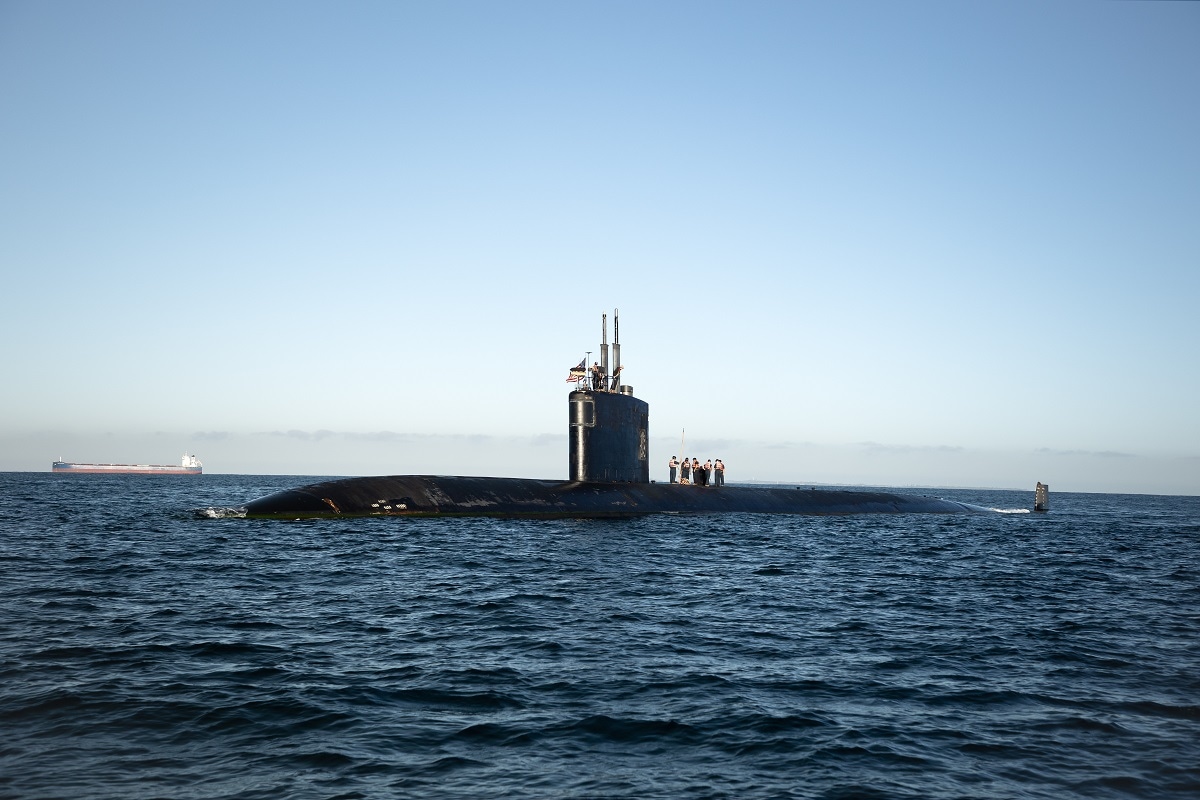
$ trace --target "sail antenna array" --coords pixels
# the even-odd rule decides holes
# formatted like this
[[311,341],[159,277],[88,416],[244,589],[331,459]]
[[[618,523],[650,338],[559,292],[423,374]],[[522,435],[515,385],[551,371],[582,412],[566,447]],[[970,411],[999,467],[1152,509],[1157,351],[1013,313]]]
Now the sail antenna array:
[[618,309],[614,309],[613,364],[613,373],[611,387],[612,391],[619,391],[621,383],[621,366],[620,353]]
[[1039,481],[1036,485],[1035,490],[1035,495],[1034,512],[1046,512],[1049,510],[1048,485],[1044,484]]
[[607,388],[609,374],[609,348],[607,334],[607,315],[602,313],[602,326],[601,359],[600,363],[601,371],[601,386],[595,388],[602,390]]

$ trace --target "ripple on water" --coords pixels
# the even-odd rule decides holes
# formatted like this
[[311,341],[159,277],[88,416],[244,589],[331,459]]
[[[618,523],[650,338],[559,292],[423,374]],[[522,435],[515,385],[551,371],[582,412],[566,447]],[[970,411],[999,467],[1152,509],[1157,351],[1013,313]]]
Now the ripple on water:
[[1200,787],[1200,619],[1196,616],[1199,509],[1194,499],[1059,495],[1049,515],[1025,514],[1024,498],[999,492],[961,493],[952,498],[1011,513],[954,517],[654,517],[626,522],[366,519],[280,524],[241,519],[240,502],[295,484],[292,478],[213,476],[187,487],[110,482],[39,483],[43,476],[1,477],[0,517],[20,521],[3,532],[5,579],[0,589],[0,793],[13,796],[332,797],[408,795],[435,797],[495,796],[933,798],[1194,797]]

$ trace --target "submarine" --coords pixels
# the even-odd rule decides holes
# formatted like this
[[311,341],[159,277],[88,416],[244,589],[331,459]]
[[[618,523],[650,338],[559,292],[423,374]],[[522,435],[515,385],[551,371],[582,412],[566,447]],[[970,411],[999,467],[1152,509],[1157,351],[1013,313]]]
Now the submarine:
[[560,480],[428,475],[408,475],[344,478],[281,491],[247,503],[244,516],[259,519],[299,519],[386,516],[397,517],[626,518],[652,514],[760,513],[821,515],[982,512],[986,509],[939,498],[871,491],[658,483],[649,480],[649,407],[621,377],[618,312],[614,310],[611,370],[606,315],[601,318],[600,361],[589,370],[585,359],[569,373],[575,387],[568,393],[568,479]]

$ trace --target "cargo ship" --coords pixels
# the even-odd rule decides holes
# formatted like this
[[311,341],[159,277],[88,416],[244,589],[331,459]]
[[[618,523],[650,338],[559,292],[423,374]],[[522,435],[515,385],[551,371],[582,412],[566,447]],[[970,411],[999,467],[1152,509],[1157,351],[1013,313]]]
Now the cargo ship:
[[52,473],[75,474],[143,474],[166,475],[202,475],[202,464],[196,456],[185,453],[179,465],[140,464],[136,465],[124,464],[77,463],[54,461],[51,468]]

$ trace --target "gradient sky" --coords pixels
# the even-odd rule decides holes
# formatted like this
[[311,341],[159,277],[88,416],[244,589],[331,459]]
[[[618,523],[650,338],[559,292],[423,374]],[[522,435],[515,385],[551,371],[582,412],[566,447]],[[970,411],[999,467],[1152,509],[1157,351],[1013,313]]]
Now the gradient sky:
[[434,473],[566,477],[567,370],[599,345],[600,314],[620,308],[625,379],[651,407],[652,477],[661,479],[686,427],[688,456],[724,458],[731,480],[1029,488],[1039,479],[1059,490],[1200,494],[1200,3],[722,2],[0,2],[0,328],[5,358],[0,407],[0,470],[47,470],[52,459],[171,463],[187,448],[212,472],[313,474]]

